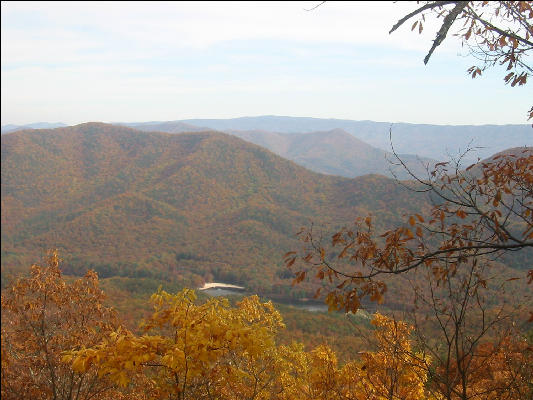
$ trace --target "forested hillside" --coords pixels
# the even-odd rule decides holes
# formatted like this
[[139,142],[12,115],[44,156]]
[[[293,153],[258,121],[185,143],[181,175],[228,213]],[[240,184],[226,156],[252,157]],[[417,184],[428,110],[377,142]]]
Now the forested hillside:
[[302,290],[290,290],[291,275],[282,265],[282,255],[297,243],[294,233],[310,221],[335,227],[348,216],[366,212],[378,213],[389,223],[400,221],[402,214],[425,207],[425,198],[410,191],[390,179],[375,174],[351,180],[313,173],[264,149],[229,135],[213,132],[203,132],[174,135],[148,132],[98,123],[89,123],[72,127],[37,131],[21,131],[2,138],[2,269],[3,275],[37,257],[49,246],[58,246],[67,259],[67,272],[80,274],[93,267],[104,277],[119,275],[181,281],[195,285],[212,278],[243,284],[253,292],[286,296],[302,296]]

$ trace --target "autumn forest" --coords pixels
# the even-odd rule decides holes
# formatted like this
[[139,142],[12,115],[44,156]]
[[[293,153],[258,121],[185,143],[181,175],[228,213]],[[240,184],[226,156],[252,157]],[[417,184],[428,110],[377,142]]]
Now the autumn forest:
[[[525,400],[533,398],[533,135],[532,125],[456,126],[401,124],[395,137],[395,125],[362,121],[267,116],[229,119],[133,123],[46,124],[1,128],[1,395],[3,399],[84,400],[132,399],[205,400]],[[420,35],[430,21],[438,27],[423,63],[427,63],[445,40],[459,40],[476,62],[466,75],[480,81],[488,70],[504,71],[502,84],[514,90],[530,85],[533,7],[532,1],[494,2],[427,1],[414,3],[412,13],[398,17],[391,34],[404,25]],[[412,153],[397,152],[393,139],[432,143],[435,149],[452,137],[486,129],[486,140],[501,144],[499,150],[481,158],[474,145],[441,160],[437,149],[419,156],[420,147],[404,144]],[[387,139],[388,150],[379,147],[378,135]],[[307,13],[328,5],[320,2]],[[533,111],[523,108],[531,123]]]

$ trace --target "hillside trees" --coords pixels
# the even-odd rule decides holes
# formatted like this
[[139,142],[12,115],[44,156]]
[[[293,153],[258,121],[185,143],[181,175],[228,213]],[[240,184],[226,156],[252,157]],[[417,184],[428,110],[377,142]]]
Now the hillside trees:
[[[414,351],[410,325],[376,313],[373,320],[376,348],[362,353],[360,358],[339,365],[336,353],[324,344],[306,352],[302,344],[280,345],[276,342],[283,323],[279,314],[270,303],[261,303],[256,295],[246,298],[232,307],[226,299],[213,298],[199,304],[193,291],[188,289],[176,294],[170,294],[160,290],[152,296],[153,314],[141,325],[145,333],[136,335],[116,323],[112,311],[102,306],[97,276],[91,272],[86,277],[69,284],[64,282],[59,271],[57,253],[52,253],[47,262],[47,267],[32,266],[32,276],[13,283],[2,295],[2,395],[8,398],[67,399],[81,398],[110,399],[267,399],[294,400],[333,399],[356,400],[433,400],[441,398],[428,392],[428,372],[426,365],[432,361],[427,355]],[[490,358],[483,358],[484,365],[489,361],[495,366],[477,380],[483,385],[492,372],[518,373],[514,388],[524,394],[523,376],[526,371],[515,368],[517,364],[524,365],[524,348],[515,346]],[[497,383],[496,390],[501,388],[500,381],[507,382],[505,374]],[[484,354],[494,354],[493,348],[487,347]]]
[[309,352],[304,352],[297,345],[280,347],[283,362],[282,386],[286,389],[276,399],[323,399],[366,400],[370,399],[383,400],[432,400],[436,399],[424,389],[427,377],[421,355],[418,359],[412,356],[410,337],[412,327],[403,322],[397,321],[377,313],[371,323],[376,327],[373,334],[376,345],[376,351],[367,351],[361,354],[360,359],[350,360],[340,367],[336,355],[326,344],[319,346]]
[[362,354],[362,363],[359,367],[357,373],[352,375],[364,377],[361,381],[361,387],[358,391],[361,399],[368,398],[416,400],[416,399],[431,398],[426,392],[425,386],[428,375],[424,365],[430,360],[413,351],[410,336],[413,327],[405,322],[395,320],[382,315],[376,314],[372,322],[376,327],[375,336],[377,343],[378,350],[374,352],[366,352]]

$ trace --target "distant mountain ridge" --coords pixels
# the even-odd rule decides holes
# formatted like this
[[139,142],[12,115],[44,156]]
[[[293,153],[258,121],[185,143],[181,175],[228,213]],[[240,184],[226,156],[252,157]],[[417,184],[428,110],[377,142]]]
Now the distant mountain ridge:
[[42,122],[38,122],[24,125],[17,125],[11,124],[5,125],[1,127],[1,134],[5,134],[21,130],[28,129],[51,129],[59,127],[64,127],[68,125],[60,122],[54,123]]
[[[533,146],[533,129],[531,124],[485,125],[441,125],[379,122],[364,120],[329,119],[305,117],[295,117],[266,115],[268,116],[244,117],[225,119],[188,119],[164,122],[168,124],[174,122],[184,123],[193,126],[213,129],[219,131],[262,131],[293,134],[341,129],[368,144],[390,153],[391,149],[390,133],[396,153],[402,154],[410,154],[437,160],[445,160],[461,154],[470,147],[475,149],[464,157],[465,164],[475,163],[479,159],[488,158],[493,154],[511,147]],[[162,122],[150,122],[153,129]]]
[[[257,116],[226,119],[187,119],[175,121],[159,122],[155,121],[147,122],[117,123],[117,125],[128,126],[147,131],[161,131],[173,133],[179,133],[195,131],[214,130],[226,132],[233,131],[256,131],[275,132],[285,134],[320,132],[341,129],[369,145],[391,153],[390,132],[395,151],[399,154],[408,154],[441,161],[460,154],[469,148],[476,148],[464,157],[465,166],[511,147],[533,146],[533,129],[530,124],[500,125],[440,125],[360,121],[340,119],[327,119],[303,117],[271,116]],[[5,126],[10,132],[14,129],[24,129],[24,127]],[[40,125],[41,123],[27,125],[26,127]]]
[[136,123],[121,123],[120,125],[126,126],[143,131],[149,132],[150,131],[173,133],[198,132],[212,130],[212,129],[204,127],[200,127],[178,121],[170,121],[166,122],[158,122]]
[[483,159],[489,157],[493,154],[511,147],[528,146],[533,146],[533,129],[531,124],[517,125],[441,125],[397,123],[302,117],[272,116],[259,116],[228,119],[189,119],[180,121],[189,124],[219,130],[260,130],[284,133],[299,133],[317,131],[326,131],[334,129],[342,129],[368,144],[386,151],[391,151],[389,135],[389,130],[392,135],[392,142],[397,153],[406,154],[414,154],[439,160],[449,159],[448,153],[455,155],[466,150],[469,146],[482,148],[464,158],[466,163],[476,162],[477,158]]
[[[402,161],[408,166],[410,173],[402,166],[392,153],[371,146],[339,128],[324,132],[290,133],[269,132],[258,130],[247,131],[231,130],[221,130],[268,149],[276,154],[295,162],[315,172],[351,178],[368,174],[378,174],[399,179],[412,179],[411,173],[418,177],[426,177],[427,169],[432,167],[437,161],[429,158],[418,157],[414,155],[405,154],[401,156]],[[172,133],[179,133],[205,131],[211,128],[202,128],[178,121],[169,121],[161,123],[121,123],[122,126],[129,126],[139,130]]]
[[[352,178],[368,174],[379,174],[400,179],[412,179],[411,175],[398,161],[393,154],[369,145],[341,129],[335,129],[330,131],[322,132],[298,133],[291,134],[260,131],[225,131],[243,139],[266,148],[277,154],[309,169],[316,172]],[[420,158],[413,155],[399,155],[401,159],[414,175],[423,178],[427,176],[427,169],[433,167],[437,161],[427,158]]]

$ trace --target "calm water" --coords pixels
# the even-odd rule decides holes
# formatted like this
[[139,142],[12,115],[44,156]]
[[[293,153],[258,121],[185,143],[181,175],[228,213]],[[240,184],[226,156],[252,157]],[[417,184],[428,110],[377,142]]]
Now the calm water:
[[[326,304],[312,303],[314,304],[298,303],[287,303],[285,304],[296,308],[305,310],[311,312],[323,312],[328,313],[328,307]],[[373,316],[366,311],[361,309],[357,311],[356,316],[362,318],[369,319]]]
[[[224,287],[216,287],[202,290],[200,291],[212,297],[221,297],[237,295],[246,295],[242,290],[234,290],[230,288]],[[328,312],[328,306],[325,304],[316,303],[296,302],[282,304],[304,310],[310,312]],[[367,312],[363,310],[359,310],[356,315],[363,318],[371,318],[371,315]]]
[[302,309],[311,312],[328,312],[328,306],[325,304],[316,304],[296,303],[287,303],[287,305],[300,309]]
[[209,288],[211,289],[206,289],[201,291],[212,297],[230,296],[233,295],[242,295],[243,293],[242,291],[238,291],[224,288]]

